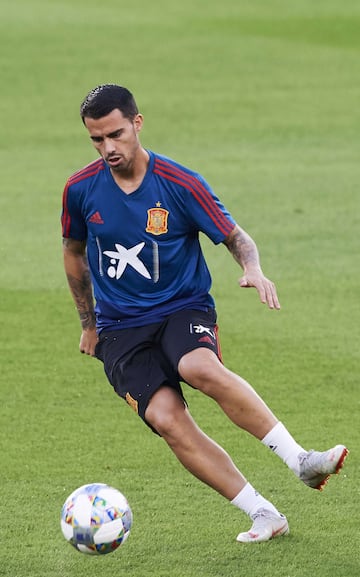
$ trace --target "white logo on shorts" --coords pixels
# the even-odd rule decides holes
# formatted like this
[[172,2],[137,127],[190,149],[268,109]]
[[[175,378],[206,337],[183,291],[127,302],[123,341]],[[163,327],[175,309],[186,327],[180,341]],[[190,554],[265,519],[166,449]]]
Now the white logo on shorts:
[[211,338],[215,339],[215,334],[212,330],[207,327],[205,327],[202,325],[201,324],[197,325],[192,325],[191,323],[190,327],[190,331],[191,333],[193,332],[197,334],[201,334],[206,333],[211,336]]

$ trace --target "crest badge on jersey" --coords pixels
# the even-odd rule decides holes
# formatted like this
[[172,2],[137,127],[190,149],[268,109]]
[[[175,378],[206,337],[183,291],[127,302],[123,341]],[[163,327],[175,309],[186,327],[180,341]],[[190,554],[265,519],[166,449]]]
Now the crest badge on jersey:
[[159,235],[164,234],[168,232],[168,218],[169,212],[165,209],[161,208],[161,202],[157,202],[155,207],[147,210],[148,216],[146,230],[148,232],[155,235]]

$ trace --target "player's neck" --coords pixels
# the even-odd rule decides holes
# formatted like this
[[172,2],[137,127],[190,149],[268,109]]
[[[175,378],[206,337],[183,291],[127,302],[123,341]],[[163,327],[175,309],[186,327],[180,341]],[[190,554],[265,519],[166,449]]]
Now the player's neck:
[[110,169],[115,182],[125,194],[130,194],[136,191],[142,183],[146,173],[149,161],[149,155],[146,150],[140,147],[135,156],[133,162],[130,167],[123,171],[117,171]]

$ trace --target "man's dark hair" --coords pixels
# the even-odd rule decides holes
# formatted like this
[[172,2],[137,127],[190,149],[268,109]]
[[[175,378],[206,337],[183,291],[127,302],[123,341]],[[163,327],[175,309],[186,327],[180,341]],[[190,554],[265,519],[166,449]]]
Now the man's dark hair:
[[138,109],[134,98],[131,92],[126,88],[113,84],[102,84],[91,90],[82,103],[80,107],[80,114],[83,121],[84,122],[85,117],[94,119],[98,119],[109,114],[115,109],[119,109],[122,113],[124,117],[133,120],[138,113]]

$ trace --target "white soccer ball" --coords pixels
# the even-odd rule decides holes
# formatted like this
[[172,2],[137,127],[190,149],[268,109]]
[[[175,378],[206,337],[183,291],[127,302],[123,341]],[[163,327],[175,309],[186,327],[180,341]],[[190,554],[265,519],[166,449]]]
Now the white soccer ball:
[[79,551],[83,553],[99,555],[111,553],[124,543],[129,536],[133,520],[132,511],[126,498],[119,490],[102,483],[95,483],[81,486],[68,496],[62,508],[61,517],[61,529],[65,539]]

